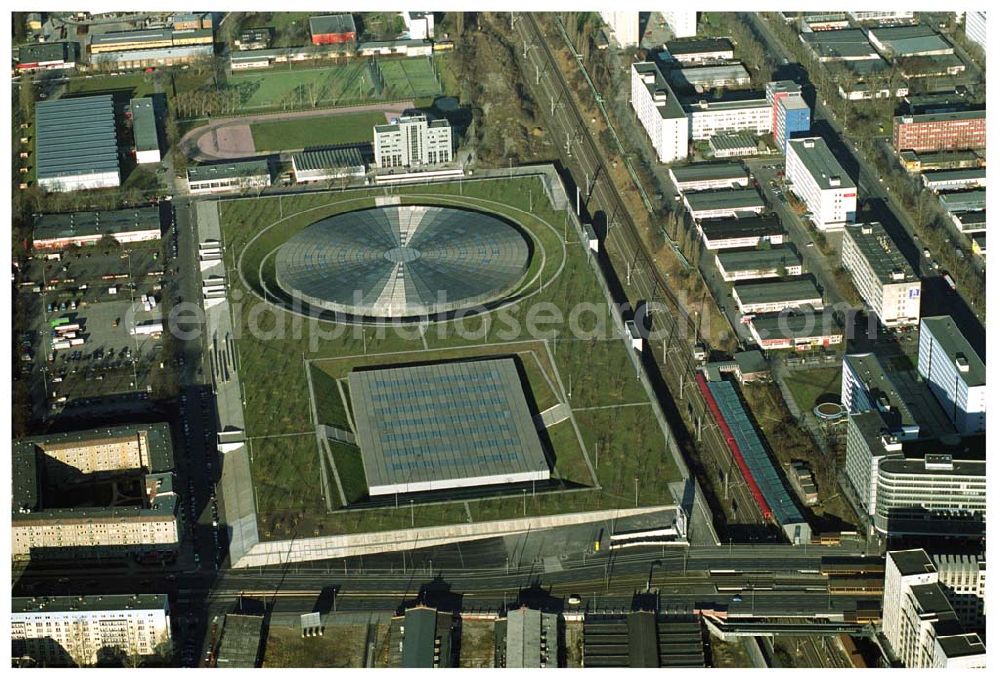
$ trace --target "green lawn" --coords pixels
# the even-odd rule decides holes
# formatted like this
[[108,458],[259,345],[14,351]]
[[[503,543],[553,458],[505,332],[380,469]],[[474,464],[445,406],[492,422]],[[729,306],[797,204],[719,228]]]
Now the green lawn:
[[101,74],[96,74],[91,77],[79,76],[72,78],[67,85],[65,95],[74,95],[102,92],[112,92],[118,90],[132,90],[132,97],[141,97],[154,93],[153,80],[153,75],[139,72],[116,76]]
[[386,123],[386,117],[382,112],[372,111],[317,117],[311,117],[305,120],[274,121],[257,123],[251,125],[255,148],[258,153],[271,153],[320,146],[372,142],[374,125]]
[[300,435],[251,440],[252,456],[251,470],[257,505],[259,526],[265,539],[269,537],[297,535],[303,537],[313,535],[318,526],[315,519],[326,516],[326,507],[321,478],[323,471],[320,466],[315,434],[311,431]]
[[[245,397],[248,435],[256,437],[311,431],[308,387],[303,359],[313,362],[313,381],[322,370],[333,380],[343,377],[354,365],[406,362],[429,348],[438,357],[475,356],[500,352],[519,354],[540,411],[557,402],[549,382],[571,392],[569,400],[591,464],[597,468],[599,489],[595,487],[571,421],[553,426],[548,436],[558,452],[554,476],[571,492],[539,492],[533,497],[504,497],[502,488],[481,499],[413,506],[413,526],[539,515],[634,506],[635,481],[638,477],[641,504],[673,503],[666,484],[679,478],[650,405],[629,361],[627,348],[615,333],[603,294],[584,251],[571,230],[568,245],[563,243],[565,213],[552,209],[535,178],[407,187],[393,190],[407,203],[451,204],[491,211],[519,223],[535,242],[534,255],[519,293],[533,296],[503,310],[466,319],[430,325],[422,337],[410,331],[404,336],[389,329],[341,325],[326,321],[304,320],[272,306],[256,312],[255,294],[244,286],[259,289],[258,269],[266,281],[273,281],[273,250],[297,232],[326,216],[372,206],[383,189],[311,193],[275,198],[221,200],[220,217],[228,252],[241,253],[242,278],[233,275],[231,292],[245,301],[233,307],[241,331],[237,342]],[[342,512],[313,516],[308,531],[353,532],[411,527],[410,506]],[[552,323],[529,323],[536,301],[569,314],[570,302],[587,302],[590,308],[577,325],[583,329],[604,328],[604,341],[572,338],[566,314]],[[263,439],[313,449],[308,473],[298,474],[320,504],[315,436],[292,436]],[[276,494],[267,502],[260,501],[260,525],[270,527],[272,539],[281,535],[272,515],[288,513],[275,505]],[[317,403],[322,418],[343,419],[343,407],[328,399]],[[347,448],[336,451],[338,471],[342,461],[352,470]],[[543,347],[542,338],[548,339],[550,351],[523,352],[522,347]],[[537,355],[541,366],[525,360]],[[539,291],[538,273],[545,287]],[[286,520],[284,536],[291,534]],[[250,333],[251,322],[260,329]]]
[[348,504],[354,503],[364,498],[367,494],[367,484],[360,449],[356,446],[330,440],[329,444],[340,481]]
[[806,370],[792,371],[784,381],[791,392],[796,403],[803,412],[811,412],[817,403],[817,399],[824,394],[833,394],[840,395],[841,389],[842,367],[837,367]]

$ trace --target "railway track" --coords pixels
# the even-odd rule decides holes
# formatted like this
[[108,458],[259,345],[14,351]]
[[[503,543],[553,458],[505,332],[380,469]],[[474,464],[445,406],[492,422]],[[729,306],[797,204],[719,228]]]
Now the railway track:
[[[692,420],[699,418],[705,423],[703,444],[700,449],[709,451],[719,470],[734,470],[734,464],[719,430],[712,418],[706,403],[696,387],[696,367],[688,338],[697,337],[696,324],[658,269],[647,249],[638,229],[606,168],[607,163],[579,109],[573,103],[571,89],[534,15],[523,12],[516,23],[525,46],[524,57],[536,69],[537,81],[542,83],[542,74],[551,74],[556,88],[548,88],[550,118],[565,131],[566,143],[563,150],[570,160],[567,165],[578,186],[585,188],[586,208],[599,204],[607,216],[606,250],[610,259],[616,254],[615,270],[619,280],[624,269],[626,286],[635,288],[639,293],[638,298],[668,312],[654,314],[657,331],[666,335],[659,352],[651,345],[650,353],[679,410],[686,403]],[[734,487],[736,501],[730,520],[745,523],[759,523],[764,520],[748,488],[739,484]],[[723,513],[730,516],[730,507],[718,498]],[[544,63],[539,65],[533,56],[540,51]],[[528,50],[529,42],[539,50]],[[533,79],[526,77],[529,87]]]

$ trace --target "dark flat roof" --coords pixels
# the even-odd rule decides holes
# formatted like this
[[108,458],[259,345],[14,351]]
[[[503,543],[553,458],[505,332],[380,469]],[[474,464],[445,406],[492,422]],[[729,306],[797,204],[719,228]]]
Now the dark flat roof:
[[715,218],[701,221],[699,228],[709,240],[756,236],[767,236],[785,234],[785,230],[776,216],[772,214],[736,218]]
[[140,208],[100,212],[84,212],[49,214],[40,215],[35,218],[33,229],[33,239],[37,241],[77,237],[112,235],[136,231],[160,230],[161,226],[159,208],[154,206]]
[[735,283],[733,290],[743,304],[789,302],[803,300],[822,300],[822,295],[813,281],[811,276],[798,276],[779,279],[766,279],[758,281],[744,281]]
[[269,163],[266,158],[252,160],[190,166],[187,171],[189,182],[266,175],[270,176]]
[[888,552],[888,557],[891,558],[902,576],[907,576],[928,573],[936,571],[935,565],[924,549],[912,549],[911,550],[895,551]]
[[681,166],[671,167],[670,172],[676,182],[681,183],[696,181],[730,179],[747,179],[748,174],[745,168],[738,162],[705,162]]
[[666,50],[671,54],[679,54],[683,55],[725,51],[733,51],[733,44],[728,38],[712,38],[710,39],[686,40],[676,40],[665,43]]
[[168,596],[164,594],[134,594],[130,595],[104,594],[99,595],[48,596],[38,597],[12,597],[12,613],[32,613],[82,611],[152,610],[168,609]]

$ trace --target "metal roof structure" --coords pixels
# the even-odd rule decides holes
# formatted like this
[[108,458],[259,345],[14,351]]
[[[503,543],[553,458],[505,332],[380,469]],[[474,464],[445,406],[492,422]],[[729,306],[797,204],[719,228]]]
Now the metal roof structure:
[[684,199],[688,204],[692,212],[700,212],[720,209],[746,210],[753,209],[762,209],[767,206],[756,189],[752,188],[744,189],[709,191],[686,193]]
[[36,176],[39,180],[53,179],[98,173],[120,172],[113,100],[112,95],[98,95],[85,97],[43,101],[36,103],[35,118],[36,146]]
[[895,56],[919,55],[931,52],[953,52],[953,47],[938,34],[928,26],[923,23],[909,26],[900,26],[871,29],[868,34],[872,44]]
[[842,335],[844,330],[839,321],[827,310],[812,310],[805,309],[792,313],[780,312],[760,314],[755,314],[752,324],[760,337],[770,339],[797,339],[824,336]]
[[33,225],[33,240],[37,241],[92,236],[112,236],[116,234],[140,231],[161,230],[160,209],[154,205],[140,208],[98,212],[86,212],[64,213],[37,215]]
[[912,268],[882,224],[878,222],[862,224],[853,224],[845,226],[844,233],[854,243],[862,257],[882,284],[910,282],[920,280]]
[[420,605],[406,610],[402,619],[394,618],[390,634],[395,633],[399,628],[403,628],[401,644],[393,644],[390,653],[390,665],[408,668],[450,667],[452,658],[451,641],[451,614]]
[[785,302],[797,302],[801,300],[818,300],[821,304],[822,296],[811,276],[798,276],[778,279],[738,282],[734,284],[733,291],[743,305]]
[[310,17],[309,22],[310,34],[314,36],[319,35],[351,33],[356,33],[356,27],[353,17],[350,13]]
[[944,352],[953,359],[960,354],[964,356],[968,364],[968,371],[958,371],[958,376],[969,386],[978,386],[986,383],[986,374],[985,363],[960,330],[951,316],[941,316],[925,317],[921,319],[921,332],[929,331]]
[[844,168],[838,162],[822,137],[803,137],[789,140],[787,144],[787,153],[794,152],[821,190],[835,188],[854,188],[855,184]]
[[730,272],[773,268],[778,269],[790,266],[799,266],[803,263],[797,252],[789,244],[779,244],[764,249],[754,248],[741,248],[721,250],[715,255],[723,271]]
[[876,59],[880,58],[864,31],[854,28],[848,29],[825,31],[818,31],[800,34],[800,39],[812,48],[815,53],[822,59],[835,60]]
[[549,469],[513,358],[503,358],[357,371],[350,373],[348,380],[357,436],[370,495],[548,479]]
[[159,29],[152,29],[133,31],[122,31],[94,34],[91,38],[91,45],[112,45],[120,43],[128,44],[146,42],[157,42],[167,40],[171,40],[174,32],[172,28],[163,28]]
[[700,619],[696,616],[680,615],[665,616],[648,610],[638,610],[623,614],[587,614],[584,621],[583,667],[705,667],[704,646]]
[[349,146],[345,147],[314,148],[291,154],[295,170],[301,171],[324,170],[334,168],[364,167],[365,164],[360,149],[356,146]]
[[987,175],[985,166],[976,168],[971,168],[944,170],[931,170],[921,173],[926,184],[945,183],[968,180],[985,180]]
[[192,44],[150,49],[120,50],[103,52],[92,56],[92,63],[100,63],[104,62],[117,63],[139,62],[150,63],[159,61],[163,62],[176,59],[183,59],[200,56],[209,57],[213,54],[213,46],[209,44]]
[[714,240],[757,236],[764,237],[769,236],[782,235],[786,233],[777,216],[770,214],[734,218],[724,218],[704,220],[700,223],[699,228],[708,240]]
[[798,506],[785,486],[782,475],[772,459],[754,423],[745,409],[743,402],[734,385],[727,380],[708,381],[708,386],[739,448],[745,462],[779,524],[783,526],[807,523]]
[[733,82],[737,83],[750,81],[750,74],[742,63],[693,66],[672,70],[669,77],[672,82],[690,86],[707,85],[724,82]]
[[465,209],[410,205],[372,208],[335,215],[310,225],[279,247],[275,260],[277,284],[289,295],[314,307],[361,317],[403,318],[444,313],[494,302],[517,287],[531,259],[528,243],[519,229],[495,216]]
[[270,166],[267,158],[250,160],[190,166],[187,171],[189,182],[196,182],[234,178],[260,176],[265,175],[270,176]]
[[152,98],[145,97],[132,99],[130,103],[130,109],[132,117],[133,132],[137,151],[159,150],[155,115]]
[[227,614],[225,618],[217,658],[216,666],[220,668],[253,668],[259,666],[264,616],[236,614]]
[[967,212],[984,211],[986,208],[986,189],[981,190],[949,192],[940,194],[939,198],[940,202],[946,211],[951,212]]
[[747,172],[740,162],[705,162],[671,167],[669,171],[675,183],[680,184],[699,181],[731,179],[735,180],[746,180]]

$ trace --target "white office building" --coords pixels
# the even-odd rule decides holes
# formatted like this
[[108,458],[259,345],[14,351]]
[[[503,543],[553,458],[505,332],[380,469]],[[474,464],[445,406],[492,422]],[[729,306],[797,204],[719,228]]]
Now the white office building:
[[875,312],[885,327],[896,327],[914,325],[920,321],[921,281],[886,231],[882,224],[875,222],[847,226],[844,233],[841,260],[843,266],[850,274],[855,287],[868,306]]
[[690,122],[689,133],[692,140],[707,140],[719,134],[747,132],[758,137],[770,133],[772,124],[772,110],[766,99],[752,99],[754,100],[709,102],[704,100],[683,106]]
[[986,381],[985,364],[958,328],[951,316],[938,316],[921,319],[917,371],[927,382],[932,392],[958,431],[964,435],[985,431],[986,417]]
[[601,11],[600,15],[610,30],[612,39],[622,48],[636,47],[639,43],[639,11]]
[[640,62],[632,64],[631,102],[639,120],[649,136],[660,162],[668,163],[686,158],[688,153],[688,119],[682,107],[657,66],[651,62]]
[[965,18],[965,34],[967,39],[979,45],[985,52],[986,48],[987,28],[987,13],[984,11],[967,11]]
[[856,11],[848,13],[854,21],[859,22],[875,21],[880,22],[885,22],[908,21],[914,19],[914,12],[910,11]]
[[977,536],[977,517],[984,518],[986,505],[985,462],[976,460],[955,460],[950,454],[927,454],[923,459],[905,458],[887,458],[879,462],[873,522],[875,530],[886,535],[909,535],[925,533],[938,534],[934,529],[927,529],[938,521],[947,526],[950,534]]
[[846,224],[854,222],[857,206],[857,187],[835,158],[824,140],[818,136],[788,140],[786,154],[786,179],[791,182],[793,191],[805,204],[809,214],[809,218],[819,231],[841,230]]
[[932,558],[938,571],[939,581],[944,588],[945,593],[963,627],[968,630],[976,630],[985,628],[985,602],[986,564],[984,554],[967,554],[933,554]]
[[31,658],[38,666],[93,666],[98,660],[98,651],[119,650],[127,657],[159,655],[169,659],[171,636],[170,613],[167,595],[99,595],[13,598],[11,613],[12,657]]
[[891,651],[902,664],[909,668],[984,668],[986,659],[984,646],[979,636],[963,629],[943,590],[936,567],[924,549],[889,552],[886,559],[883,605],[882,631]]
[[676,38],[684,38],[696,36],[697,30],[697,11],[673,11],[669,12],[661,12],[662,17]]
[[452,129],[447,120],[439,119],[429,123],[425,115],[402,116],[390,124],[374,126],[374,156],[378,168],[412,167],[439,164],[451,162],[453,158],[452,139]]

